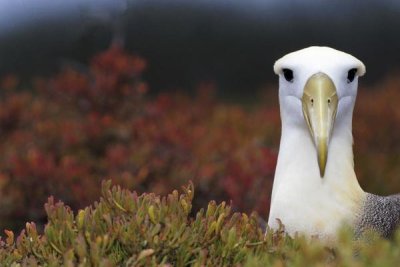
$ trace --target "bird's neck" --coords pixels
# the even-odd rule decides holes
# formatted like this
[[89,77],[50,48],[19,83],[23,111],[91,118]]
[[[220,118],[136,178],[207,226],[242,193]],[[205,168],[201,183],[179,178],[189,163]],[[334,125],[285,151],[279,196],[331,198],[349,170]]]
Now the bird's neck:
[[316,148],[309,132],[306,126],[302,127],[286,127],[283,125],[282,130],[282,134],[275,179],[278,184],[286,181],[292,184],[298,182],[304,187],[316,185],[321,186],[346,186],[343,190],[349,188],[360,188],[354,171],[353,148],[352,150],[353,139],[350,127],[335,128],[329,144],[328,157],[325,175],[321,179],[318,164]]
[[[271,207],[269,224],[273,226],[276,218],[281,219],[290,232],[302,232],[308,234],[328,233],[336,231],[341,222],[341,218],[348,218],[361,204],[364,194],[357,180],[354,170],[354,166],[352,145],[353,141],[351,129],[351,121],[336,125],[332,134],[329,146],[327,163],[324,177],[320,178],[316,149],[306,125],[292,125],[283,119],[281,141],[271,200]],[[332,218],[329,226],[323,224]]]

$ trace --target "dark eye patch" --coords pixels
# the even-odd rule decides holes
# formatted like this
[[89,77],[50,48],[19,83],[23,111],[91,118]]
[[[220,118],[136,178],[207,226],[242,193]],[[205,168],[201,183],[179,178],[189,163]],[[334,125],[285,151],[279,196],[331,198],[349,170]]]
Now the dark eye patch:
[[285,68],[282,70],[284,78],[289,82],[293,82],[294,74],[293,76],[293,71],[289,69]]
[[357,68],[353,68],[349,70],[347,76],[347,82],[349,83],[353,82],[354,79],[357,72]]

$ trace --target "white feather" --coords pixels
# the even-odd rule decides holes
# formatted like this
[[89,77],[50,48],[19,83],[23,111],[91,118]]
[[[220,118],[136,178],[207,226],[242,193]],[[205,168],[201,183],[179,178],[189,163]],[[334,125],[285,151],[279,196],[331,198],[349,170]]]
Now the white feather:
[[[352,224],[365,198],[365,194],[359,185],[354,170],[352,143],[352,115],[357,93],[357,79],[351,83],[347,83],[347,71],[352,68],[357,68],[357,76],[365,74],[365,67],[362,62],[349,54],[326,47],[310,47],[287,55],[277,61],[274,67],[275,72],[280,75],[279,97],[282,123],[282,132],[278,160],[273,187],[268,225],[274,229],[279,228],[278,219],[284,224],[287,232],[293,236],[296,232],[310,236],[317,236],[328,239],[334,238],[338,229],[345,223]],[[330,76],[336,87],[339,100],[337,115],[329,146],[329,152],[325,175],[322,179],[319,173],[316,150],[302,113],[301,97],[305,83],[309,77],[318,72],[323,72]],[[283,67],[293,69],[294,79],[292,83],[286,81],[281,75]]]

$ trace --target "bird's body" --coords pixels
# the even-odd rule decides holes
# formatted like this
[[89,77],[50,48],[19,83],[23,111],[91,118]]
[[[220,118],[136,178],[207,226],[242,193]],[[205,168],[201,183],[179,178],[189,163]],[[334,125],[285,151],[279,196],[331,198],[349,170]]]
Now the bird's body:
[[387,237],[400,222],[400,196],[380,197],[364,192],[358,182],[354,169],[353,152],[352,117],[357,91],[357,77],[363,75],[365,71],[363,63],[351,55],[326,47],[310,47],[287,55],[276,62],[274,68],[275,72],[280,75],[279,97],[282,126],[281,141],[271,200],[271,209],[268,223],[271,228],[277,229],[281,221],[289,234],[299,233],[308,236],[317,236],[324,239],[334,239],[339,228],[346,224],[350,225],[359,233],[371,227]]
[[358,236],[367,230],[371,229],[376,231],[383,237],[388,238],[392,237],[395,231],[400,225],[400,195],[383,196],[379,196],[368,193],[366,193],[366,197],[364,202],[360,213],[354,226],[355,234]]
[[279,218],[285,226],[289,233],[297,232],[326,237],[333,236],[342,223],[352,223],[356,218],[357,209],[360,209],[365,197],[364,193],[357,182],[354,172],[351,151],[342,148],[351,148],[351,140],[334,136],[331,141],[329,164],[326,169],[325,178],[320,178],[314,145],[306,127],[297,131],[282,128],[282,136],[272,195],[272,200],[269,225],[274,228],[278,226],[273,218]]

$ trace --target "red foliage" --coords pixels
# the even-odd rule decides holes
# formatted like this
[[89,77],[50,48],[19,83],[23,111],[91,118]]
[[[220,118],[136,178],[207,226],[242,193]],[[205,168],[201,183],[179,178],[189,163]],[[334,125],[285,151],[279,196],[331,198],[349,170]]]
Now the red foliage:
[[355,110],[353,122],[355,165],[356,172],[362,186],[368,191],[383,195],[390,194],[394,194],[400,192],[400,113],[398,102],[400,91],[400,79],[394,73],[390,78],[383,81],[373,88],[360,88]]
[[147,86],[139,79],[146,66],[146,61],[136,56],[127,54],[116,46],[92,59],[87,71],[67,68],[51,80],[36,79],[31,91],[17,91],[18,79],[13,76],[6,77],[3,86],[0,114],[0,151],[0,226],[10,228],[21,227],[25,221],[44,219],[42,205],[49,195],[54,195],[75,209],[87,205],[99,197],[100,180],[111,177],[119,184],[136,190],[166,193],[192,179],[197,189],[195,208],[204,207],[210,199],[223,200],[232,200],[235,208],[241,211],[257,210],[265,216],[267,212],[276,154],[265,146],[280,131],[277,109],[262,108],[247,112],[239,106],[219,104],[214,98],[212,84],[203,84],[199,89],[198,96],[193,99],[186,96],[161,94],[154,99],[146,98]]

